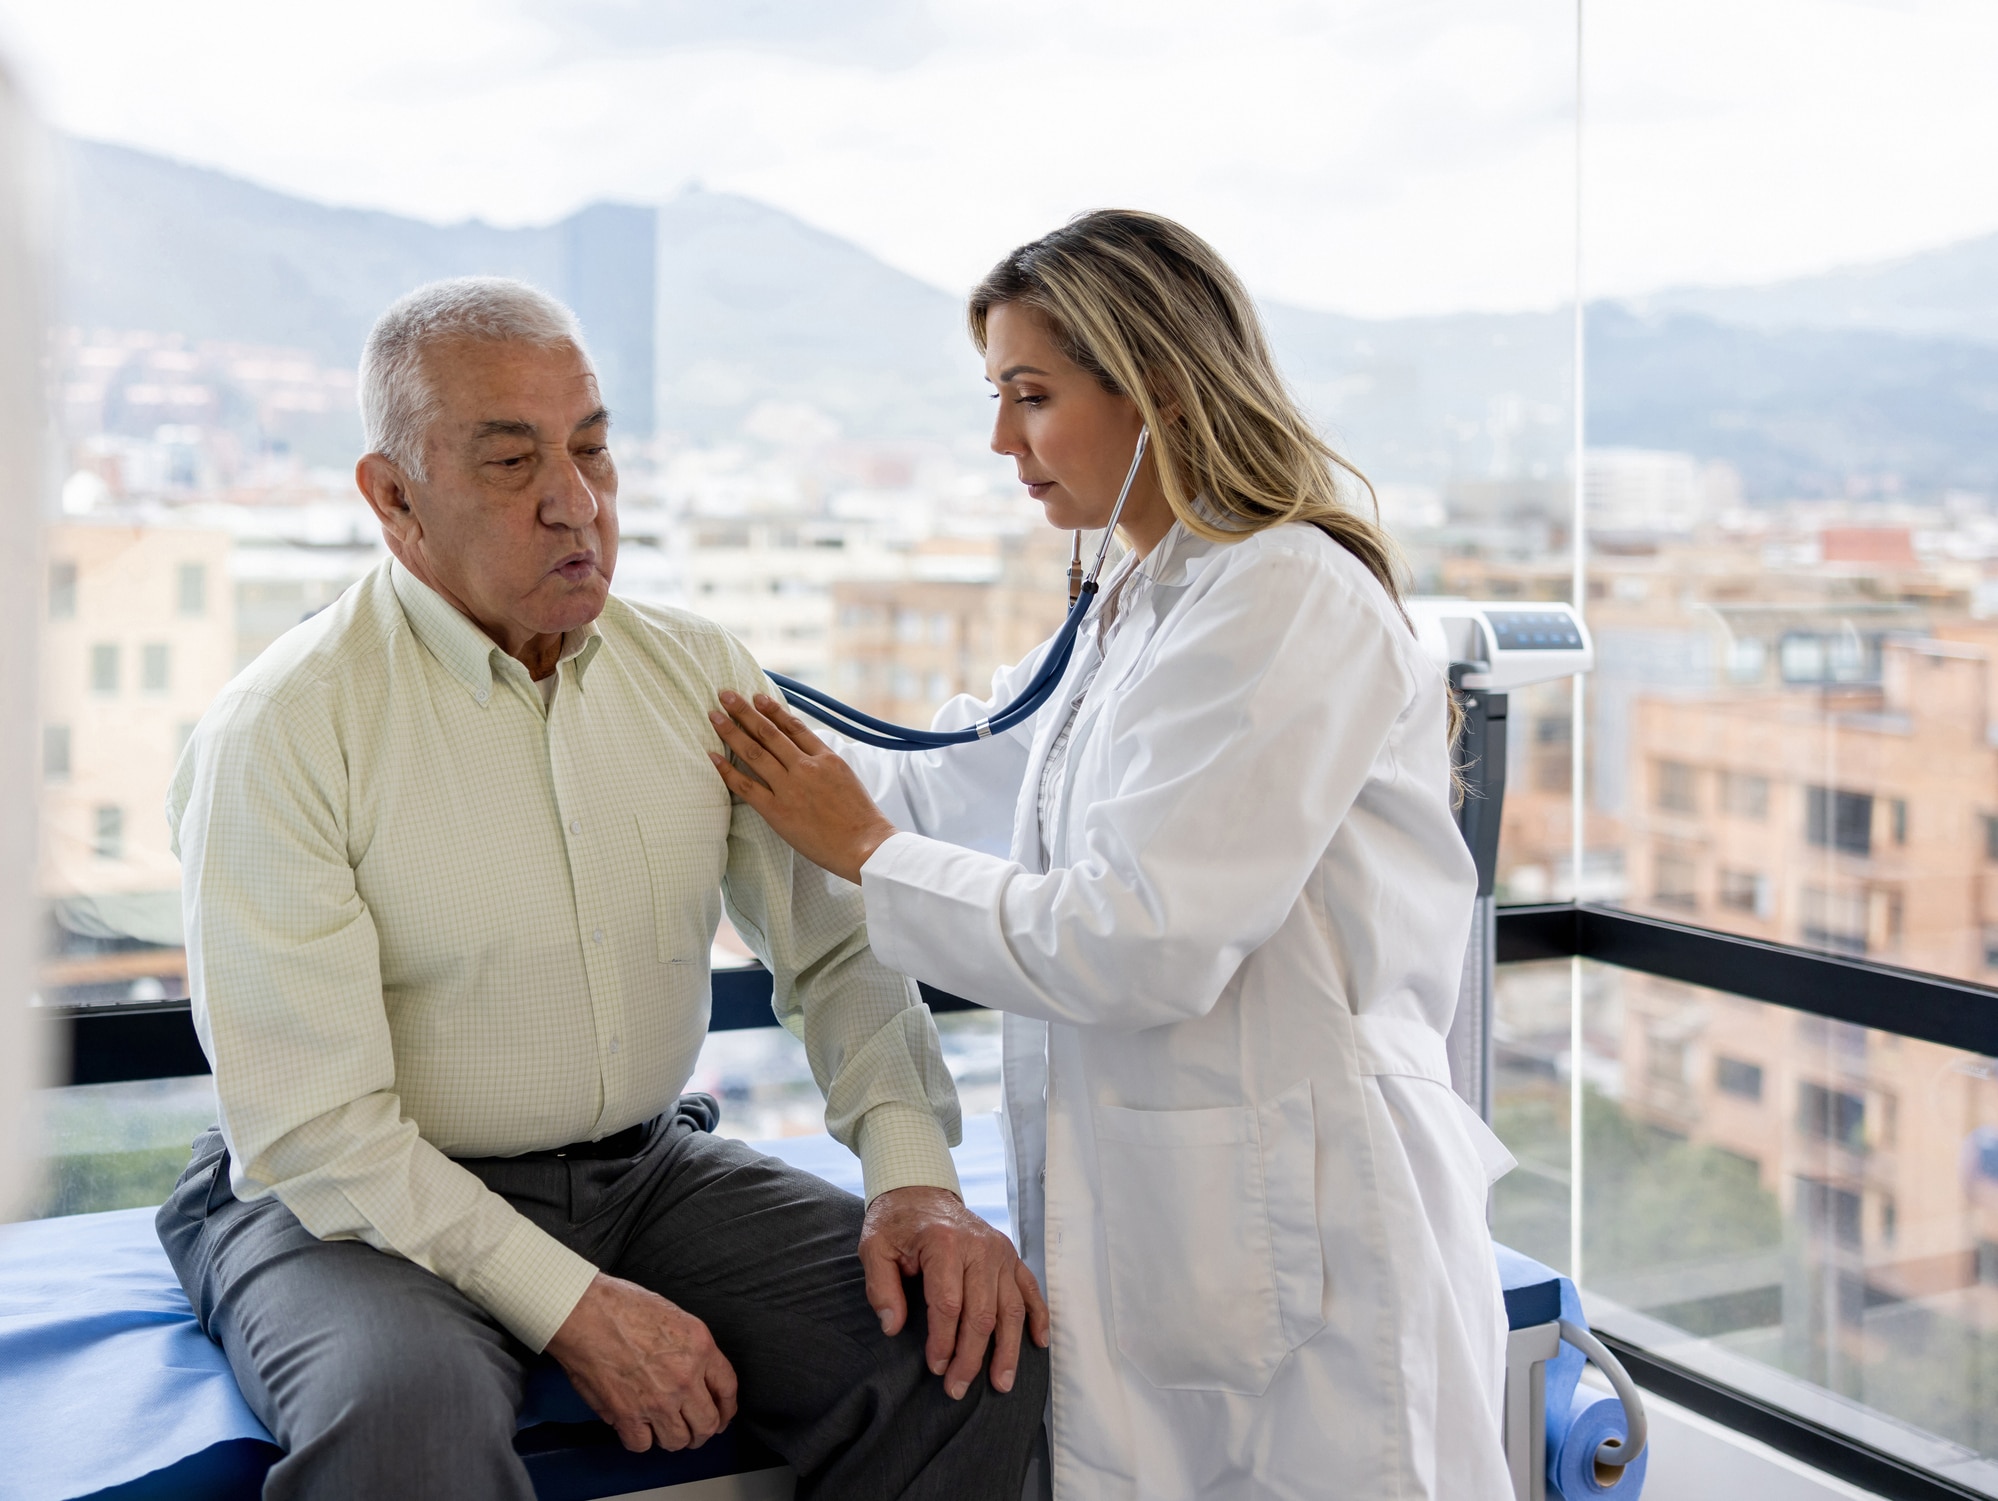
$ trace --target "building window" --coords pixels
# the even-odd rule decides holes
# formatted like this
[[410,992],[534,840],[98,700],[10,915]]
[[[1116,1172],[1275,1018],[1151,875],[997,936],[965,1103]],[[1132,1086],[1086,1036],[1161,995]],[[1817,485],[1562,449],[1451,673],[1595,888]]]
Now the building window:
[[71,729],[65,725],[46,725],[43,731],[43,764],[44,780],[51,782],[64,782],[71,776]]
[[1688,1073],[1688,1049],[1685,1040],[1654,1035],[1647,1038],[1647,1077],[1654,1083],[1669,1086],[1684,1086]]
[[206,566],[199,563],[182,563],[178,570],[178,611],[181,616],[192,618],[204,616],[206,608]]
[[1806,834],[1808,842],[1815,846],[1863,856],[1870,854],[1874,797],[1870,794],[1814,786],[1806,787]]
[[1800,911],[1801,937],[1806,944],[1861,956],[1868,951],[1867,900],[1864,891],[1834,891],[1808,886],[1801,892]]
[[74,562],[58,561],[51,563],[49,573],[49,619],[54,620],[66,620],[75,618],[77,606],[77,566]]
[[1730,772],[1721,772],[1719,780],[1719,796],[1723,811],[1732,816],[1760,821],[1767,818],[1769,794],[1769,779],[1764,776]]
[[1797,1130],[1810,1139],[1827,1142],[1853,1152],[1866,1151],[1866,1113],[1864,1097],[1809,1082],[1798,1084]]
[[93,852],[99,859],[115,860],[123,858],[123,809],[115,805],[100,805],[94,811],[94,831]]
[[1998,864],[1998,816],[1988,814],[1983,816],[1984,843],[1986,860]]
[[1694,767],[1680,762],[1661,760],[1657,762],[1657,806],[1665,810],[1690,814],[1698,812],[1697,795],[1697,773]]
[[1721,907],[1767,920],[1772,914],[1771,883],[1767,877],[1756,873],[1723,869],[1719,874],[1718,896]]
[[1903,846],[1907,843],[1908,825],[1908,805],[1906,799],[1896,798],[1891,800],[1889,806],[1892,842],[1897,846]]
[[91,647],[91,685],[94,692],[107,695],[116,694],[119,690],[120,668],[120,650],[116,643],[97,643]]
[[1841,1247],[1857,1249],[1861,1243],[1861,1223],[1862,1199],[1858,1194],[1814,1178],[1800,1176],[1795,1179],[1797,1212],[1807,1232],[1814,1236],[1828,1238]]
[[147,643],[142,648],[141,686],[145,692],[160,693],[168,690],[170,677],[170,649],[167,643]]
[[1654,857],[1654,900],[1660,904],[1690,910],[1697,907],[1697,865],[1688,855],[1673,850],[1660,849]]
[[1763,1069],[1758,1064],[1722,1056],[1716,1059],[1716,1086],[1721,1091],[1745,1100],[1758,1102],[1762,1099],[1763,1081]]

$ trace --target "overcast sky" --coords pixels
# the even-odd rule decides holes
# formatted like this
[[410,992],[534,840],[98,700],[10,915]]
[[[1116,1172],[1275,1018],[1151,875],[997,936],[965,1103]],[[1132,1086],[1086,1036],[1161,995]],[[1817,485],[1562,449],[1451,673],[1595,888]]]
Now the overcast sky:
[[[1176,215],[1216,242],[1261,294],[1367,315],[1550,306],[1572,286],[1574,9],[1571,0],[817,0],[343,0],[339,6],[223,0],[0,0],[0,35],[47,116],[60,128],[217,167],[290,192],[440,220],[542,223],[597,197],[657,201],[692,181],[778,204],[945,288],[963,289],[1007,248],[1086,206],[1145,206]],[[1591,294],[1771,279],[1998,232],[1998,4],[1991,0],[1592,0],[1588,13],[1588,257]]]

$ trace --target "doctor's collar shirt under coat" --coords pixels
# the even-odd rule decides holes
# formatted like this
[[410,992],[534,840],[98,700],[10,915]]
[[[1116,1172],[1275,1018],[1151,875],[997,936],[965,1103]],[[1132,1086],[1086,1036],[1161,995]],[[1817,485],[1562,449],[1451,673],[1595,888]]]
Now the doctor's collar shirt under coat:
[[[1505,1315],[1484,1211],[1489,1183],[1512,1159],[1449,1087],[1444,1038],[1456,1003],[1476,877],[1450,808],[1444,684],[1385,591],[1353,556],[1316,528],[1294,523],[1223,544],[1176,525],[1127,583],[1124,617],[1101,652],[1087,629],[1061,691],[1029,724],[983,742],[913,755],[847,751],[898,829],[862,868],[870,941],[886,964],[1005,1013],[1004,1092],[1011,1195],[1023,1252],[1045,1282],[1054,1320],[1053,1452],[1060,1498],[1304,1497],[1493,1498],[1510,1495],[1499,1438]],[[1053,807],[1039,810],[1043,763],[1079,693]],[[992,707],[964,697],[944,706],[938,727],[975,725]],[[1010,701],[1039,656],[997,675],[992,704]]]
[[237,1196],[275,1195],[321,1238],[354,1238],[417,1262],[459,1287],[536,1350],[557,1331],[596,1271],[451,1159],[509,1155],[603,1137],[668,1110],[690,1077],[708,1027],[710,947],[723,909],[772,972],[777,1015],[804,1043],[835,1135],[860,1154],[869,1196],[906,1184],[957,1185],[947,1148],[958,1132],[957,1102],[931,1019],[909,983],[868,953],[858,891],[791,852],[748,807],[733,803],[705,753],[722,748],[707,715],[721,689],[772,691],[746,650],[710,621],[612,598],[592,626],[568,634],[551,703],[522,665],[394,560],[282,638],[226,688],[198,727],[176,773],[167,808],[180,859],[194,1021],[213,1070]]

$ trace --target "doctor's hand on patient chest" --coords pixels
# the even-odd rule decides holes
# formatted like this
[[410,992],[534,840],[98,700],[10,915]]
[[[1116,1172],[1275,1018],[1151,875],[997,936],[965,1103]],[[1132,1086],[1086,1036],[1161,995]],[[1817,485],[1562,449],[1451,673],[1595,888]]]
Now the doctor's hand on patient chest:
[[992,1345],[991,1384],[999,1392],[1010,1392],[1016,1378],[1023,1331],[1044,1349],[1049,1343],[1049,1314],[1034,1274],[1019,1258],[1010,1239],[964,1206],[959,1196],[944,1188],[911,1186],[878,1194],[867,1206],[859,1247],[868,1298],[889,1337],[901,1332],[908,1314],[902,1279],[921,1273],[927,1317],[926,1362],[954,1400],[963,1398],[984,1363],[988,1340]]
[[850,767],[784,706],[766,695],[757,695],[754,703],[726,690],[719,696],[726,713],[711,712],[710,718],[735,761],[709,754],[731,792],[758,812],[777,835],[819,867],[858,884],[865,861],[896,829],[870,798]]
[[612,1427],[628,1450],[697,1448],[731,1422],[737,1407],[737,1377],[702,1320],[646,1288],[599,1272],[546,1348],[561,1363],[579,1394]]

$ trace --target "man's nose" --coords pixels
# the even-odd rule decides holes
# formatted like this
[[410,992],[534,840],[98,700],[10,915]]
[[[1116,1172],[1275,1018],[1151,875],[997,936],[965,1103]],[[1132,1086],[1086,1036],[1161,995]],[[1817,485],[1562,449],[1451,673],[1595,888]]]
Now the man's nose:
[[579,530],[597,519],[601,506],[595,491],[572,459],[566,458],[551,471],[549,485],[541,501],[540,518],[545,525]]

